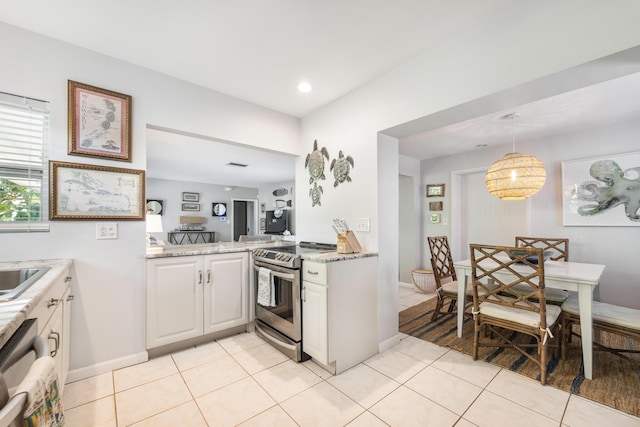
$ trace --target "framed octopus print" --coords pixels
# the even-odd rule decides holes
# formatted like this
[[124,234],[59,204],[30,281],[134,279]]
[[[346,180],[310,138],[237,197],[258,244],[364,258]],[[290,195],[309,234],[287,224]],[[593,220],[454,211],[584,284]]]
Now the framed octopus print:
[[562,177],[563,225],[568,226],[640,226],[640,151],[599,157],[567,161],[562,162]]
[[77,82],[68,80],[68,154],[81,156],[102,158],[106,159],[131,162],[131,109],[132,97],[127,95]]

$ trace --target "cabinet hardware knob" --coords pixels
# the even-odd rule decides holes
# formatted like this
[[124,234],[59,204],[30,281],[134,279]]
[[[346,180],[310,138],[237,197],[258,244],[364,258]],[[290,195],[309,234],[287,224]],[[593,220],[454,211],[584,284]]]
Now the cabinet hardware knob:
[[203,275],[201,270],[199,270],[198,273],[199,277],[199,281],[198,284],[202,284],[203,282]]
[[54,306],[58,305],[59,301],[60,301],[59,299],[51,298],[51,299],[47,304],[47,308],[50,308]]
[[67,301],[71,301],[75,299],[75,295],[71,294],[67,297]]
[[207,283],[211,283],[211,270],[207,270]]
[[316,271],[307,270],[307,273],[311,275],[317,275],[320,273]]
[[67,283],[69,282],[73,279],[72,278],[71,276],[66,276],[64,280],[66,284]]

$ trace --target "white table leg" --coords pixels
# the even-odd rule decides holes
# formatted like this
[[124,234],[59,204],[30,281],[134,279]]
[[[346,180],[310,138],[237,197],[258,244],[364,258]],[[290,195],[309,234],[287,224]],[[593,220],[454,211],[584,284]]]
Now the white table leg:
[[584,285],[579,287],[578,292],[579,303],[582,350],[584,366],[584,373],[586,379],[593,379],[593,337],[592,314],[593,287]]
[[458,289],[457,312],[457,336],[462,338],[463,334],[463,326],[464,316],[465,300],[467,281],[467,276],[465,270],[460,268],[456,268],[456,276],[458,280]]

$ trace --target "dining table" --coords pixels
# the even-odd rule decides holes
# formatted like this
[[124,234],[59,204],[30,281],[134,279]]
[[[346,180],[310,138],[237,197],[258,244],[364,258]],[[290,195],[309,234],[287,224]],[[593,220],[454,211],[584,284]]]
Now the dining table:
[[[547,260],[544,264],[544,273],[545,287],[577,292],[578,296],[581,327],[583,363],[585,379],[593,379],[593,334],[592,313],[593,291],[598,284],[605,268],[605,265],[586,263],[557,261]],[[458,301],[465,301],[466,287],[471,280],[472,270],[470,259],[454,262],[458,284]],[[457,310],[457,336],[462,338],[463,330],[464,310]],[[493,262],[489,259],[484,262]]]

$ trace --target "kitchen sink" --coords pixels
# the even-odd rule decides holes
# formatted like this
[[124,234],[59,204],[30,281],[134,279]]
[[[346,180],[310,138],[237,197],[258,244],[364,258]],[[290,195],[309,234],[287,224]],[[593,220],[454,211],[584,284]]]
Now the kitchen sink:
[[32,268],[23,268],[0,270],[0,301],[7,301],[15,299],[45,274],[51,268],[47,267],[34,267]]

